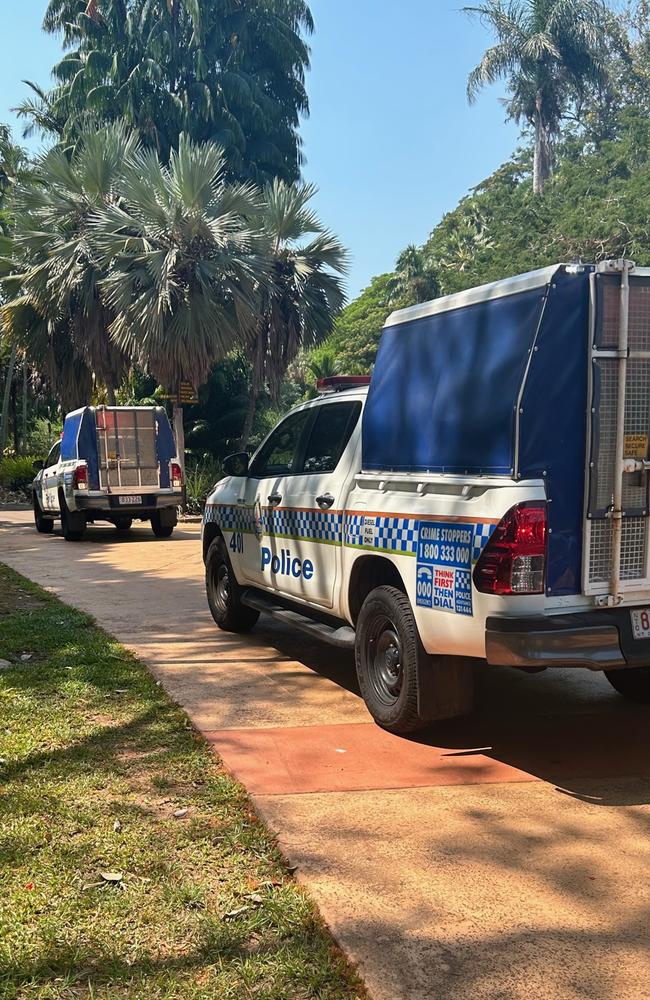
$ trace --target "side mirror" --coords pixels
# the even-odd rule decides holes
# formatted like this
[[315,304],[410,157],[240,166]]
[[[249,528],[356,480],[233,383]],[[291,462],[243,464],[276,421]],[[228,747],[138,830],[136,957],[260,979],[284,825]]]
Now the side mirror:
[[38,472],[42,470],[45,466],[44,460],[37,459],[32,463],[32,467],[34,472]]
[[249,461],[249,456],[247,452],[238,452],[225,457],[223,465],[225,474],[230,476],[241,477],[248,475]]

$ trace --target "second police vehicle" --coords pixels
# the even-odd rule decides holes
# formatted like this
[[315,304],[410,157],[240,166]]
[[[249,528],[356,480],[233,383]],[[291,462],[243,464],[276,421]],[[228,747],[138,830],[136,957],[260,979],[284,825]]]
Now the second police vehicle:
[[207,594],[212,616],[222,629],[245,632],[264,610],[336,645],[354,647],[360,689],[373,719],[392,732],[407,732],[470,710],[476,664],[508,665],[523,670],[588,668],[603,671],[619,693],[636,700],[650,701],[649,431],[650,427],[650,271],[625,260],[596,265],[556,265],[398,311],[386,321],[372,377],[324,379],[321,397],[292,409],[250,458],[242,452],[225,460],[226,476],[209,496],[202,528]]

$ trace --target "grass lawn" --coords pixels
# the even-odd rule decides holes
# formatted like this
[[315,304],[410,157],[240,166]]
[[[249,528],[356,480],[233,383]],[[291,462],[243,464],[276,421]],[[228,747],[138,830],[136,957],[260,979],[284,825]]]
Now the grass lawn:
[[0,670],[0,998],[147,998],[294,1000],[349,1000],[366,996],[250,805],[245,794],[139,661],[93,624],[89,617],[67,606],[0,565],[0,657],[12,664]]

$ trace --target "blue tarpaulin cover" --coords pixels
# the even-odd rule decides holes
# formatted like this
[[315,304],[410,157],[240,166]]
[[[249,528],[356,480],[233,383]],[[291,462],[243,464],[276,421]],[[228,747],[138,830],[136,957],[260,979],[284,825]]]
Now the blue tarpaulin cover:
[[[549,501],[549,528],[548,588],[552,594],[573,594],[581,591],[581,570],[589,331],[589,267],[575,274],[559,265],[546,285],[389,325],[383,331],[363,419],[363,469],[369,471],[424,472],[545,478]],[[520,401],[519,449],[516,455],[516,409]]]

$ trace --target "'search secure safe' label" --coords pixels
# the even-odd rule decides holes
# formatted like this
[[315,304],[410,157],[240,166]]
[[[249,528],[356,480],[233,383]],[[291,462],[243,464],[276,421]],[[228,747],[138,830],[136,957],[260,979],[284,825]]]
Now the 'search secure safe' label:
[[473,525],[464,523],[421,521],[417,525],[418,531],[416,582],[416,605],[464,615],[472,615],[471,569],[474,529]]

